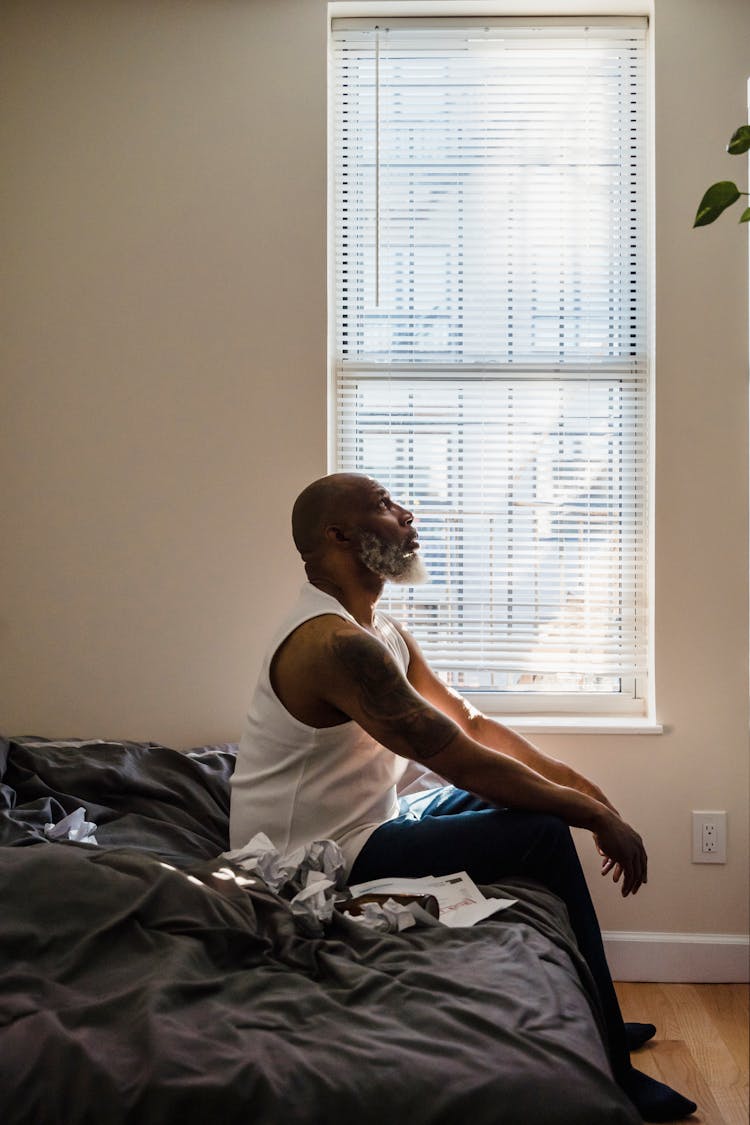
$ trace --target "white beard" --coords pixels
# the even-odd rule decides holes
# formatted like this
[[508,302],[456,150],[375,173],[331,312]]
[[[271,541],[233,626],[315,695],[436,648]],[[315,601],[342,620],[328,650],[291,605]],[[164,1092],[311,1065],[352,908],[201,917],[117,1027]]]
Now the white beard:
[[417,551],[405,549],[401,545],[390,543],[373,533],[366,531],[360,531],[360,559],[368,569],[380,577],[399,585],[422,585],[429,582],[429,575],[422,559]]

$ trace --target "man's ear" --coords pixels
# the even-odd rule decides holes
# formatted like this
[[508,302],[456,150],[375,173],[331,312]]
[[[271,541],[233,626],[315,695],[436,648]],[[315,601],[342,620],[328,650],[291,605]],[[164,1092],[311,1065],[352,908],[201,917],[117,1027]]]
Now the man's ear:
[[330,525],[325,528],[325,534],[326,538],[329,542],[334,543],[339,546],[349,545],[351,541],[349,536],[345,532],[339,525]]

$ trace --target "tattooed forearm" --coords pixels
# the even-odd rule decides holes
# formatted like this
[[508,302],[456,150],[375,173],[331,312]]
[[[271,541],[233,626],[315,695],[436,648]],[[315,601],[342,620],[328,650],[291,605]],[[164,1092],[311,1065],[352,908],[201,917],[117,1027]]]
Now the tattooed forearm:
[[396,666],[391,656],[378,641],[364,634],[359,635],[348,632],[334,634],[330,640],[331,654],[357,682],[358,701],[363,712],[377,724],[383,724],[395,730],[408,746],[411,755],[421,761],[427,761],[442,751],[459,732],[455,723],[418,696]]

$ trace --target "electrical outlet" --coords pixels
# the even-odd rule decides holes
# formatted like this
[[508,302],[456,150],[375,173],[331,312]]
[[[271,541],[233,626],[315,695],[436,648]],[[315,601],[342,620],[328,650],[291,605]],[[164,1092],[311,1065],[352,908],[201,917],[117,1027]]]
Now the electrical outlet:
[[726,819],[727,815],[725,811],[692,811],[692,863],[717,863],[722,864],[726,862]]

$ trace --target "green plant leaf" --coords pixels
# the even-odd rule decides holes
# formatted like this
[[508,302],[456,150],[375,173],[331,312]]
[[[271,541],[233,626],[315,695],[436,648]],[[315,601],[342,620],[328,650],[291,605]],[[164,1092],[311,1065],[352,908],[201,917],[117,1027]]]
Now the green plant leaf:
[[733,155],[737,155],[747,152],[750,148],[750,125],[742,125],[734,133],[727,147],[727,152]]
[[724,210],[740,198],[740,193],[735,183],[728,181],[720,181],[708,188],[700,202],[693,226],[697,227],[710,224],[715,221]]
[[739,220],[740,223],[750,222],[750,206],[744,210]]

